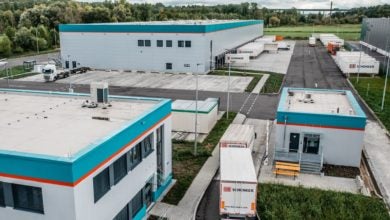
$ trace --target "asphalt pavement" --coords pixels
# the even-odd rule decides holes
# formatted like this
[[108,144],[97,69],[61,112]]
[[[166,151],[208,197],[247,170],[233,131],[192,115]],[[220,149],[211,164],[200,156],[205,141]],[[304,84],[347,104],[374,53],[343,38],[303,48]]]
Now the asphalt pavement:
[[[349,90],[353,91],[348,84],[347,80],[339,69],[334,61],[327,52],[325,47],[319,43],[314,47],[308,46],[308,41],[297,41],[294,50],[288,69],[283,86],[285,87],[304,88],[338,89]],[[197,220],[209,220],[218,219],[219,189],[218,181],[212,181],[199,205],[197,212]],[[354,94],[369,119],[374,121],[374,118],[361,102],[359,98]],[[271,105],[268,103],[256,103],[256,109],[261,110],[261,104],[266,105]]]
[[50,53],[37,55],[31,56],[26,56],[15,58],[7,59],[8,65],[8,67],[12,67],[22,65],[24,61],[29,61],[34,60],[38,63],[40,62],[44,62],[48,61],[52,58],[57,58],[57,60],[59,56],[59,52],[53,52],[55,53]]
[[[246,92],[244,93],[230,93],[230,98],[229,111],[240,112],[247,115],[248,117],[260,119],[274,119],[278,101],[278,95],[270,94],[254,95]],[[195,91],[185,90],[166,89],[148,88],[140,88],[116,86],[110,86],[110,94],[114,95],[133,96],[168,98],[173,100],[180,99],[195,99]],[[52,91],[67,92],[69,88],[69,84],[46,82],[36,82],[8,80],[0,80],[0,88],[9,88],[18,89],[37,90]],[[199,91],[199,100],[203,100],[210,97],[219,98],[220,102],[219,110],[226,111],[227,101],[227,92]],[[89,85],[77,84],[71,84],[75,92],[89,93],[90,89]]]

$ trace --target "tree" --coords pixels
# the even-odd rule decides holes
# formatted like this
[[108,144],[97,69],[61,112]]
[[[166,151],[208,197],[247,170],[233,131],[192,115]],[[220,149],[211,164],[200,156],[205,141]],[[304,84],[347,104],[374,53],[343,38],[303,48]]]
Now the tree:
[[16,29],[12,27],[7,27],[4,31],[5,35],[12,41],[13,41],[15,37]]
[[7,36],[3,36],[1,37],[0,38],[0,55],[3,56],[7,57],[7,56],[11,55],[12,51],[12,44],[10,40]]
[[16,31],[14,43],[15,41],[15,47],[19,47],[24,49],[22,50],[34,49],[33,39],[33,35],[31,34],[30,30],[25,27],[21,27],[17,32]]
[[280,19],[278,17],[274,16],[272,16],[271,18],[270,16],[269,23],[271,26],[279,26],[280,22]]

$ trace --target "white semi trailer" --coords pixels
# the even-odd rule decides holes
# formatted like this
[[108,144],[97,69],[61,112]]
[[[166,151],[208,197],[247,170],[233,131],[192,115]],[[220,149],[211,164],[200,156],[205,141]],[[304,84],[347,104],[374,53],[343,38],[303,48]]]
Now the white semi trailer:
[[257,188],[257,180],[250,148],[222,148],[220,152],[220,215],[221,219],[256,219],[256,210]]
[[253,125],[241,124],[231,124],[229,126],[224,134],[220,140],[219,145],[222,148],[230,147],[243,148],[248,148],[252,150],[253,150],[253,148],[255,137],[255,132],[254,127]]

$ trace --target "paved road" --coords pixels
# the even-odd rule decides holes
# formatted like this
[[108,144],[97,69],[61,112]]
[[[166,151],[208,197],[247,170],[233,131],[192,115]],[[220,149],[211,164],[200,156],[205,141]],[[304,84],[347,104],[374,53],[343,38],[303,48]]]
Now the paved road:
[[[319,44],[315,47],[310,47],[307,45],[307,41],[297,41],[295,45],[294,51],[287,73],[284,84],[285,87],[304,88],[340,89],[351,90],[347,81],[338,68],[334,61],[327,52],[325,48]],[[218,204],[219,192],[218,181],[213,181],[209,186],[199,206],[197,213],[197,220],[208,220],[217,219],[218,213]],[[369,111],[360,103],[368,118],[374,121],[374,118]]]
[[[248,117],[260,119],[274,119],[278,101],[278,95],[257,95],[249,93],[230,93],[230,111],[236,112],[240,111],[242,113],[247,115]],[[117,95],[135,96],[154,97],[168,98],[173,100],[180,99],[195,99],[195,92],[188,90],[159,89],[151,88],[136,88],[128,87],[110,86],[110,94]],[[69,85],[61,83],[49,83],[35,82],[17,81],[9,80],[9,88],[56,91],[60,91],[64,92],[68,91]],[[199,99],[203,100],[210,97],[220,98],[220,110],[226,111],[227,94],[223,92],[199,91]],[[89,93],[89,85],[74,84],[73,87],[76,93],[77,92]],[[8,88],[7,80],[0,80],[0,88]]]
[[55,53],[41,54],[42,55],[29,56],[21,57],[17,58],[7,59],[8,62],[8,66],[11,67],[22,65],[23,65],[23,61],[34,60],[38,63],[41,62],[49,61],[51,57],[52,58],[58,58],[59,56],[59,52],[53,52]]

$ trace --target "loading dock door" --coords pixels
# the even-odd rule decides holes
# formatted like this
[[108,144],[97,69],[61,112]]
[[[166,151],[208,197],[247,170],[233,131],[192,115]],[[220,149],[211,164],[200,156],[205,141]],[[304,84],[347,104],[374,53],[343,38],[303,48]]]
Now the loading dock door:
[[290,133],[289,151],[290,152],[298,152],[299,148],[299,144],[300,134],[298,133]]

